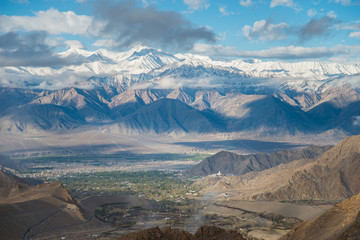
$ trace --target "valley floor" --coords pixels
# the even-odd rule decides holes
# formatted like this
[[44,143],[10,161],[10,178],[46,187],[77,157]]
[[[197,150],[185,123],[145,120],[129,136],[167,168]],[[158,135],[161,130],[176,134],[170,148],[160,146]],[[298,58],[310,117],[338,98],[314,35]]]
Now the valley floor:
[[259,137],[243,134],[227,134],[191,135],[155,135],[143,136],[127,135],[101,131],[101,129],[96,130],[84,131],[79,129],[62,133],[43,132],[24,134],[2,133],[0,140],[0,153],[7,155],[27,156],[28,155],[50,155],[79,154],[83,153],[94,154],[100,153],[113,154],[125,152],[142,153],[203,153],[212,154],[224,150],[230,151],[241,154],[247,153],[268,152],[273,152],[281,150],[313,144],[314,145],[334,145],[342,139],[342,136],[336,137],[325,135],[312,135],[272,137]]
[[54,227],[49,232],[43,228],[48,218],[39,223],[40,231],[34,223],[27,235],[34,239],[114,239],[127,233],[155,226],[169,226],[193,232],[202,225],[213,225],[236,230],[255,239],[275,239],[286,233],[301,221],[312,219],[331,207],[332,203],[288,203],[273,201],[233,201],[225,194],[214,197],[205,192],[201,192],[201,186],[192,183],[196,180],[181,176],[181,172],[193,166],[211,154],[223,150],[228,150],[239,153],[275,152],[281,149],[295,148],[312,144],[335,144],[338,139],[321,136],[311,139],[305,136],[294,138],[274,138],[236,137],[228,135],[168,136],[129,136],[99,131],[76,131],[60,134],[42,133],[23,135],[10,134],[0,139],[0,152],[9,157],[20,168],[14,172],[19,176],[39,178],[48,182],[60,181],[79,203],[82,209],[86,212],[87,218],[84,222],[72,226]]

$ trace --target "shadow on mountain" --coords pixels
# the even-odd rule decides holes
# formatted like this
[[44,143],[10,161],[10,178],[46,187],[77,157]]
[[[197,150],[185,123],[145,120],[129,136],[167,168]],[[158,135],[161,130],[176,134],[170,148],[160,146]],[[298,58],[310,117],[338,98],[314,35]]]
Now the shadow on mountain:
[[126,117],[119,119],[119,124],[123,125],[127,129],[131,129],[143,132],[164,133],[166,132],[179,131],[187,133],[192,132],[200,133],[219,132],[225,131],[218,121],[214,121],[215,117],[212,117],[212,114],[208,112],[204,113],[178,100],[164,98],[143,106],[135,112],[126,116]]
[[[244,95],[240,98],[228,97],[233,101],[222,101],[226,94],[216,90],[216,94],[206,90],[185,89],[169,90],[158,89],[130,90],[119,93],[113,89],[105,89],[83,90],[75,88],[70,88],[51,92],[38,93],[33,91],[2,89],[0,93],[10,91],[5,96],[9,97],[10,101],[5,101],[7,105],[0,108],[1,117],[0,126],[2,131],[26,132],[42,130],[69,130],[77,128],[105,126],[117,124],[126,132],[135,132],[143,134],[182,133],[197,133],[201,134],[229,132],[243,132],[259,136],[273,136],[321,133],[333,129],[344,131],[350,134],[360,133],[360,124],[354,124],[360,114],[360,102],[353,102],[345,107],[338,107],[333,103],[325,102],[307,112],[280,99],[271,95],[260,96],[255,99],[250,96]],[[220,108],[228,108],[228,113],[219,113],[217,104],[222,104]],[[22,100],[15,100],[18,96]]]
[[230,132],[242,131],[251,132],[256,132],[263,135],[278,135],[282,133],[287,134],[294,135],[299,132],[303,132],[304,133],[314,129],[312,121],[307,117],[306,113],[299,108],[295,107],[272,96],[266,96],[266,97],[256,100],[245,105],[249,112],[244,118],[227,119],[227,130]]

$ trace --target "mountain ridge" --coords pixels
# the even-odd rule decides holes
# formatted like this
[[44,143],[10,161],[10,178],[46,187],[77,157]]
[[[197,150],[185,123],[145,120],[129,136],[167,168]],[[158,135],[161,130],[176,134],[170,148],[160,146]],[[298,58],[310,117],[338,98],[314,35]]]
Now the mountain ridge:
[[293,150],[285,150],[278,152],[268,154],[266,153],[260,153],[245,155],[239,155],[234,153],[223,151],[205,159],[201,162],[184,173],[185,175],[193,177],[196,176],[206,176],[220,172],[225,175],[240,175],[254,171],[260,171],[274,167],[278,165],[301,159],[311,159],[316,158],[322,154],[330,148],[330,146],[311,146],[305,148]]
[[[204,87],[205,85],[214,87],[235,85],[248,88],[254,86],[267,88],[271,85],[278,90],[291,89],[301,92],[310,91],[314,92],[328,85],[340,86],[347,82],[355,88],[360,88],[359,81],[353,81],[346,76],[356,76],[360,74],[360,64],[347,64],[312,62],[304,62],[290,63],[234,60],[230,61],[216,61],[206,56],[190,54],[177,54],[173,55],[161,50],[140,46],[123,52],[114,52],[102,49],[94,51],[87,51],[83,49],[71,49],[59,54],[60,58],[70,56],[84,59],[84,63],[64,67],[59,69],[48,67],[3,67],[7,74],[1,86],[42,88],[57,89],[68,87],[75,87],[92,88],[96,86],[89,79],[97,79],[102,82],[106,79],[107,85],[123,87],[160,88],[169,87],[176,88],[182,86],[194,87],[200,79],[202,84],[198,86]],[[50,79],[70,78],[61,85]],[[19,76],[26,81],[20,80]]]
[[[172,132],[171,127],[166,127],[167,121],[162,121],[165,125],[157,129],[148,126],[151,121],[155,121],[151,106],[155,106],[161,113],[162,118],[173,119],[177,127],[183,134],[204,133],[244,133],[256,136],[270,136],[320,134],[329,131],[338,131],[347,135],[360,134],[360,123],[358,119],[360,115],[360,97],[349,97],[349,99],[340,96],[338,101],[335,97],[333,102],[324,102],[306,111],[281,97],[270,95],[245,94],[234,89],[196,89],[192,88],[162,89],[149,89],[119,90],[115,88],[105,86],[89,90],[74,88],[69,88],[53,91],[39,91],[20,89],[2,88],[1,92],[6,96],[10,96],[10,104],[5,104],[0,112],[0,130],[8,132],[27,132],[55,130],[65,130],[103,127],[107,128],[117,124],[130,129],[122,129],[126,132],[141,130],[139,134],[159,134]],[[173,107],[183,105],[182,109],[198,114],[201,118],[194,117],[192,123],[188,122],[191,116],[185,118],[180,114],[175,114],[171,108],[167,107],[168,113],[164,110],[169,102],[173,102]],[[144,116],[137,120],[136,125],[130,118],[140,113]],[[210,124],[202,131],[194,130],[202,128],[202,123],[199,118]],[[13,103],[11,98],[18,98]],[[189,127],[179,127],[185,125]]]
[[[68,226],[85,222],[86,217],[84,212],[77,203],[60,183],[51,183],[41,184],[34,186],[30,186],[23,182],[21,179],[0,170],[0,210],[1,214],[0,225],[1,223],[0,234],[1,238],[8,239],[18,239],[25,238],[31,234],[32,237],[38,233],[48,231],[68,225]],[[45,224],[42,223],[46,220]]]
[[304,222],[300,224],[288,233],[280,238],[279,240],[299,240],[316,239],[339,240],[343,240],[358,239],[360,236],[360,193],[339,203],[334,206],[330,209],[325,212],[321,215],[311,221]]
[[[226,133],[256,136],[283,136],[328,135],[338,137],[360,134],[360,64],[345,65],[341,64],[308,62],[298,63],[287,63],[235,60],[229,61],[214,60],[209,57],[191,54],[171,54],[164,51],[142,46],[122,52],[114,52],[106,50],[89,51],[82,49],[71,49],[59,55],[64,57],[85,58],[85,63],[55,69],[50,67],[6,67],[0,68],[8,74],[2,81],[0,96],[5,102],[0,108],[0,131],[20,133],[27,132],[70,130],[77,128],[109,129],[117,125],[126,133],[136,132],[140,134],[159,134],[175,132],[167,125],[169,121],[161,121],[165,125],[155,129],[154,120],[155,116],[148,110],[145,117],[145,109],[155,105],[160,109],[164,99],[175,99],[185,104],[202,115],[201,119],[211,124],[204,130],[198,131],[201,127],[202,121],[194,121],[192,127],[179,115],[167,116],[160,114],[166,119],[173,119],[179,135],[203,133],[213,134]],[[136,123],[130,118],[140,113],[140,109],[144,109],[142,121]],[[25,111],[24,117],[20,111]]]

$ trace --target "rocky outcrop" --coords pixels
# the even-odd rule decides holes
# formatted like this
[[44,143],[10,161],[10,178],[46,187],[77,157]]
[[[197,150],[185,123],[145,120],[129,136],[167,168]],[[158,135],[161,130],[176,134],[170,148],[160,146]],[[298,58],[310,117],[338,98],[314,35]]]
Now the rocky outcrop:
[[359,194],[349,199],[347,199],[328,210],[318,217],[311,221],[303,222],[297,226],[287,234],[279,239],[282,240],[310,240],[314,239],[331,240],[351,240],[360,239],[360,194]]
[[19,178],[10,174],[0,171],[0,233],[1,239],[26,239],[31,236],[31,238],[35,237],[39,233],[43,233],[47,231],[53,231],[54,229],[81,223],[85,222],[85,214],[77,203],[60,183],[52,183],[42,184],[34,186],[30,186],[25,183]]
[[345,139],[328,151],[315,161],[304,166],[293,173],[286,185],[273,192],[270,192],[254,196],[254,199],[270,199],[274,200],[281,199],[289,200],[300,199],[337,200],[342,200],[352,196],[360,192],[360,135],[356,135]]
[[181,230],[177,229],[173,229],[169,227],[165,227],[161,228],[157,227],[151,228],[136,232],[128,234],[118,239],[121,240],[174,240],[172,239],[181,240],[246,240],[243,236],[235,231],[227,230],[214,226],[203,226],[198,229],[194,235],[193,235],[188,232]]

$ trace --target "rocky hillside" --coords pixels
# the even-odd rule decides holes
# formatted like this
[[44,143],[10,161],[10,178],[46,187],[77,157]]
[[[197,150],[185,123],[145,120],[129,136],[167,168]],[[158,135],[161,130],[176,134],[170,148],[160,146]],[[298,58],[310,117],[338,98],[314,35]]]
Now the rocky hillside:
[[[0,99],[8,99],[6,104],[0,108],[0,132],[13,133],[35,133],[45,131],[64,131],[76,129],[88,130],[93,129],[116,129],[122,133],[128,133],[137,135],[178,133],[183,134],[210,134],[239,133],[248,136],[300,136],[308,134],[329,134],[335,136],[360,134],[360,124],[357,119],[360,114],[360,97],[354,89],[349,88],[334,89],[322,96],[314,94],[306,97],[297,95],[293,92],[279,93],[268,90],[263,93],[253,93],[243,89],[233,88],[214,89],[202,88],[149,89],[128,89],[116,88],[105,84],[92,89],[68,88],[52,91],[46,91],[4,88],[0,89]],[[306,102],[306,107],[301,106],[300,102]]]
[[345,200],[328,210],[318,217],[311,221],[301,223],[297,226],[290,232],[284,236],[279,239],[282,240],[308,240],[312,239],[335,240],[351,240],[360,239],[360,194],[359,194],[349,199]]
[[38,233],[48,231],[66,226],[84,222],[85,218],[82,211],[76,202],[69,194],[62,185],[58,183],[42,184],[35,186],[29,186],[16,177],[0,170],[0,226],[0,235],[2,239],[26,239],[31,236],[34,237]]
[[21,179],[13,175],[5,173],[5,172],[0,170],[0,199],[5,199],[13,195],[15,195],[22,191],[27,191],[29,187],[28,185],[24,183]]
[[278,165],[274,167],[262,171],[252,172],[237,176],[220,176],[210,175],[204,178],[197,180],[197,183],[207,187],[201,191],[204,194],[210,194],[215,198],[220,198],[223,196],[230,196],[231,199],[262,200],[324,200],[339,201],[360,193],[360,135],[356,135],[345,139],[316,159],[301,159]]
[[315,161],[306,165],[295,171],[286,183],[286,185],[275,191],[262,194],[254,198],[277,199],[318,199],[341,200],[352,196],[360,192],[360,135],[356,135],[345,139],[328,151]]
[[243,155],[239,155],[234,153],[223,151],[207,158],[195,166],[185,172],[185,175],[190,177],[211,175],[220,172],[226,175],[241,175],[253,171],[260,171],[274,167],[280,164],[289,162],[300,159],[314,159],[320,156],[331,147],[329,146],[312,146],[301,149],[291,150],[286,150],[270,154],[262,153]]
[[152,240],[171,240],[175,239],[180,240],[236,240],[247,240],[243,236],[235,231],[224,230],[224,229],[214,226],[203,226],[198,229],[194,235],[193,235],[188,232],[181,230],[177,229],[173,229],[169,227],[164,227],[162,228],[156,227],[140,231],[128,234],[118,239],[120,240],[137,240],[141,239]]

